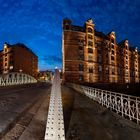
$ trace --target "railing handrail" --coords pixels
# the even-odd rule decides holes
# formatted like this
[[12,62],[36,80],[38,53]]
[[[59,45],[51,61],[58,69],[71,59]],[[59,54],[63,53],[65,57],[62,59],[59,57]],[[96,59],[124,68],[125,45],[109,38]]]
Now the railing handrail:
[[112,91],[105,90],[97,88],[86,86],[80,85],[83,87],[85,87],[98,90],[105,91],[107,94],[109,92],[117,95],[130,97],[139,99],[140,101],[140,97],[131,95],[123,94],[125,93],[120,93]]
[[22,73],[12,72],[13,73],[3,74],[5,75],[0,75],[0,86],[1,86],[16,85],[21,84],[36,83],[37,81],[35,78],[27,74]]
[[140,97],[129,95],[119,93],[105,90],[100,89],[86,86],[71,84],[70,86],[76,90],[84,94],[90,98],[97,102],[103,106],[107,106],[105,107],[112,109],[110,110],[116,111],[116,113],[120,114],[124,117],[128,116],[129,120],[136,120],[134,121],[138,123],[136,124],[140,124]]

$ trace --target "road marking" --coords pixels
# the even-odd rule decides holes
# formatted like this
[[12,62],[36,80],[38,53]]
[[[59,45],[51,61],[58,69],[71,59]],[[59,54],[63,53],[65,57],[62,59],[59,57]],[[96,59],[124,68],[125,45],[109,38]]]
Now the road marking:
[[46,128],[45,135],[45,140],[65,140],[64,125],[63,114],[62,105],[61,92],[60,75],[58,70],[55,70],[55,74],[52,85],[51,95],[50,99],[49,110],[48,115]]

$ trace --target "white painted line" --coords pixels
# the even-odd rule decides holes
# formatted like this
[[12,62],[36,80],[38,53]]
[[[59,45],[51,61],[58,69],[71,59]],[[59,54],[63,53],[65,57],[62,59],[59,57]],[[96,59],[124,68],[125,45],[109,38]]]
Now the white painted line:
[[62,107],[61,90],[61,85],[59,70],[56,69],[55,71],[55,75],[53,80],[51,94],[49,108],[48,116],[47,121],[46,129],[45,133],[45,137],[44,140],[65,140],[64,126],[63,111]]

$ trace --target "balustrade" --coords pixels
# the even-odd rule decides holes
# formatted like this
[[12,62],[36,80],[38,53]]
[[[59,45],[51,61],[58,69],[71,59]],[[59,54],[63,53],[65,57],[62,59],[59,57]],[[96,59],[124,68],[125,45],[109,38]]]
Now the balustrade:
[[0,86],[5,86],[14,85],[25,84],[32,83],[36,83],[37,81],[35,78],[29,75],[21,73],[10,73],[8,74],[0,75]]

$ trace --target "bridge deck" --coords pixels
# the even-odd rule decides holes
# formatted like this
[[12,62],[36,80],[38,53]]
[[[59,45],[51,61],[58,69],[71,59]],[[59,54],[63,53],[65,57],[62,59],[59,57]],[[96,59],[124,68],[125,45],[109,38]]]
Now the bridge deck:
[[[68,128],[66,138],[68,140],[73,140],[77,139],[84,140],[123,140],[125,139],[130,140],[139,140],[140,136],[140,127],[136,124],[128,120],[123,118],[115,113],[110,111],[87,97],[71,89],[66,87],[62,87],[63,99],[65,114],[64,118],[66,127],[64,128]],[[66,122],[69,120],[65,120],[65,118],[69,119],[71,122]],[[71,115],[70,120],[69,118],[69,115]],[[70,125],[69,126],[69,127],[66,126]]]
[[[46,84],[35,84],[33,85],[27,85],[10,87],[4,88],[0,88],[0,139],[5,140],[19,139],[25,130],[27,130],[28,127],[29,129],[29,123],[30,125],[32,119],[36,116],[37,118],[36,114],[41,105],[44,101],[44,98],[46,102],[45,103],[46,107],[44,113],[44,118],[42,116],[42,119],[40,119],[41,118],[41,112],[40,114],[39,112],[40,118],[39,117],[36,122],[38,122],[36,129],[31,129],[29,130],[35,131],[39,133],[39,135],[36,135],[36,133],[30,133],[31,138],[27,137],[26,139],[25,134],[23,140],[28,139],[34,139],[34,137],[37,139],[41,139],[43,135],[44,138],[45,125],[47,117],[48,105],[47,105],[49,98],[48,98],[50,91],[49,92],[50,86]],[[43,120],[44,119],[44,123],[43,122],[42,124]],[[35,120],[34,123],[35,125]]]
[[48,116],[47,121],[45,136],[45,140],[65,140],[64,129],[63,113],[62,106],[61,92],[60,79],[59,71],[57,69],[55,72],[54,79],[52,85],[51,95],[50,100]]
[[[101,106],[92,100],[85,96],[65,86],[62,86],[62,99],[63,107],[64,121],[65,135],[67,140],[74,140],[78,139],[83,140],[125,140],[123,139],[132,140],[139,140],[140,136],[140,126],[116,114]],[[32,84],[32,87],[28,87],[24,86],[19,88],[20,87],[10,88],[0,89],[0,133],[2,137],[2,140],[9,140],[13,139],[24,140],[43,140],[45,135],[46,122],[48,114],[50,98],[50,93],[51,89],[45,85],[41,85],[37,86]],[[2,136],[2,132],[5,134]],[[12,123],[12,125],[8,125]]]

